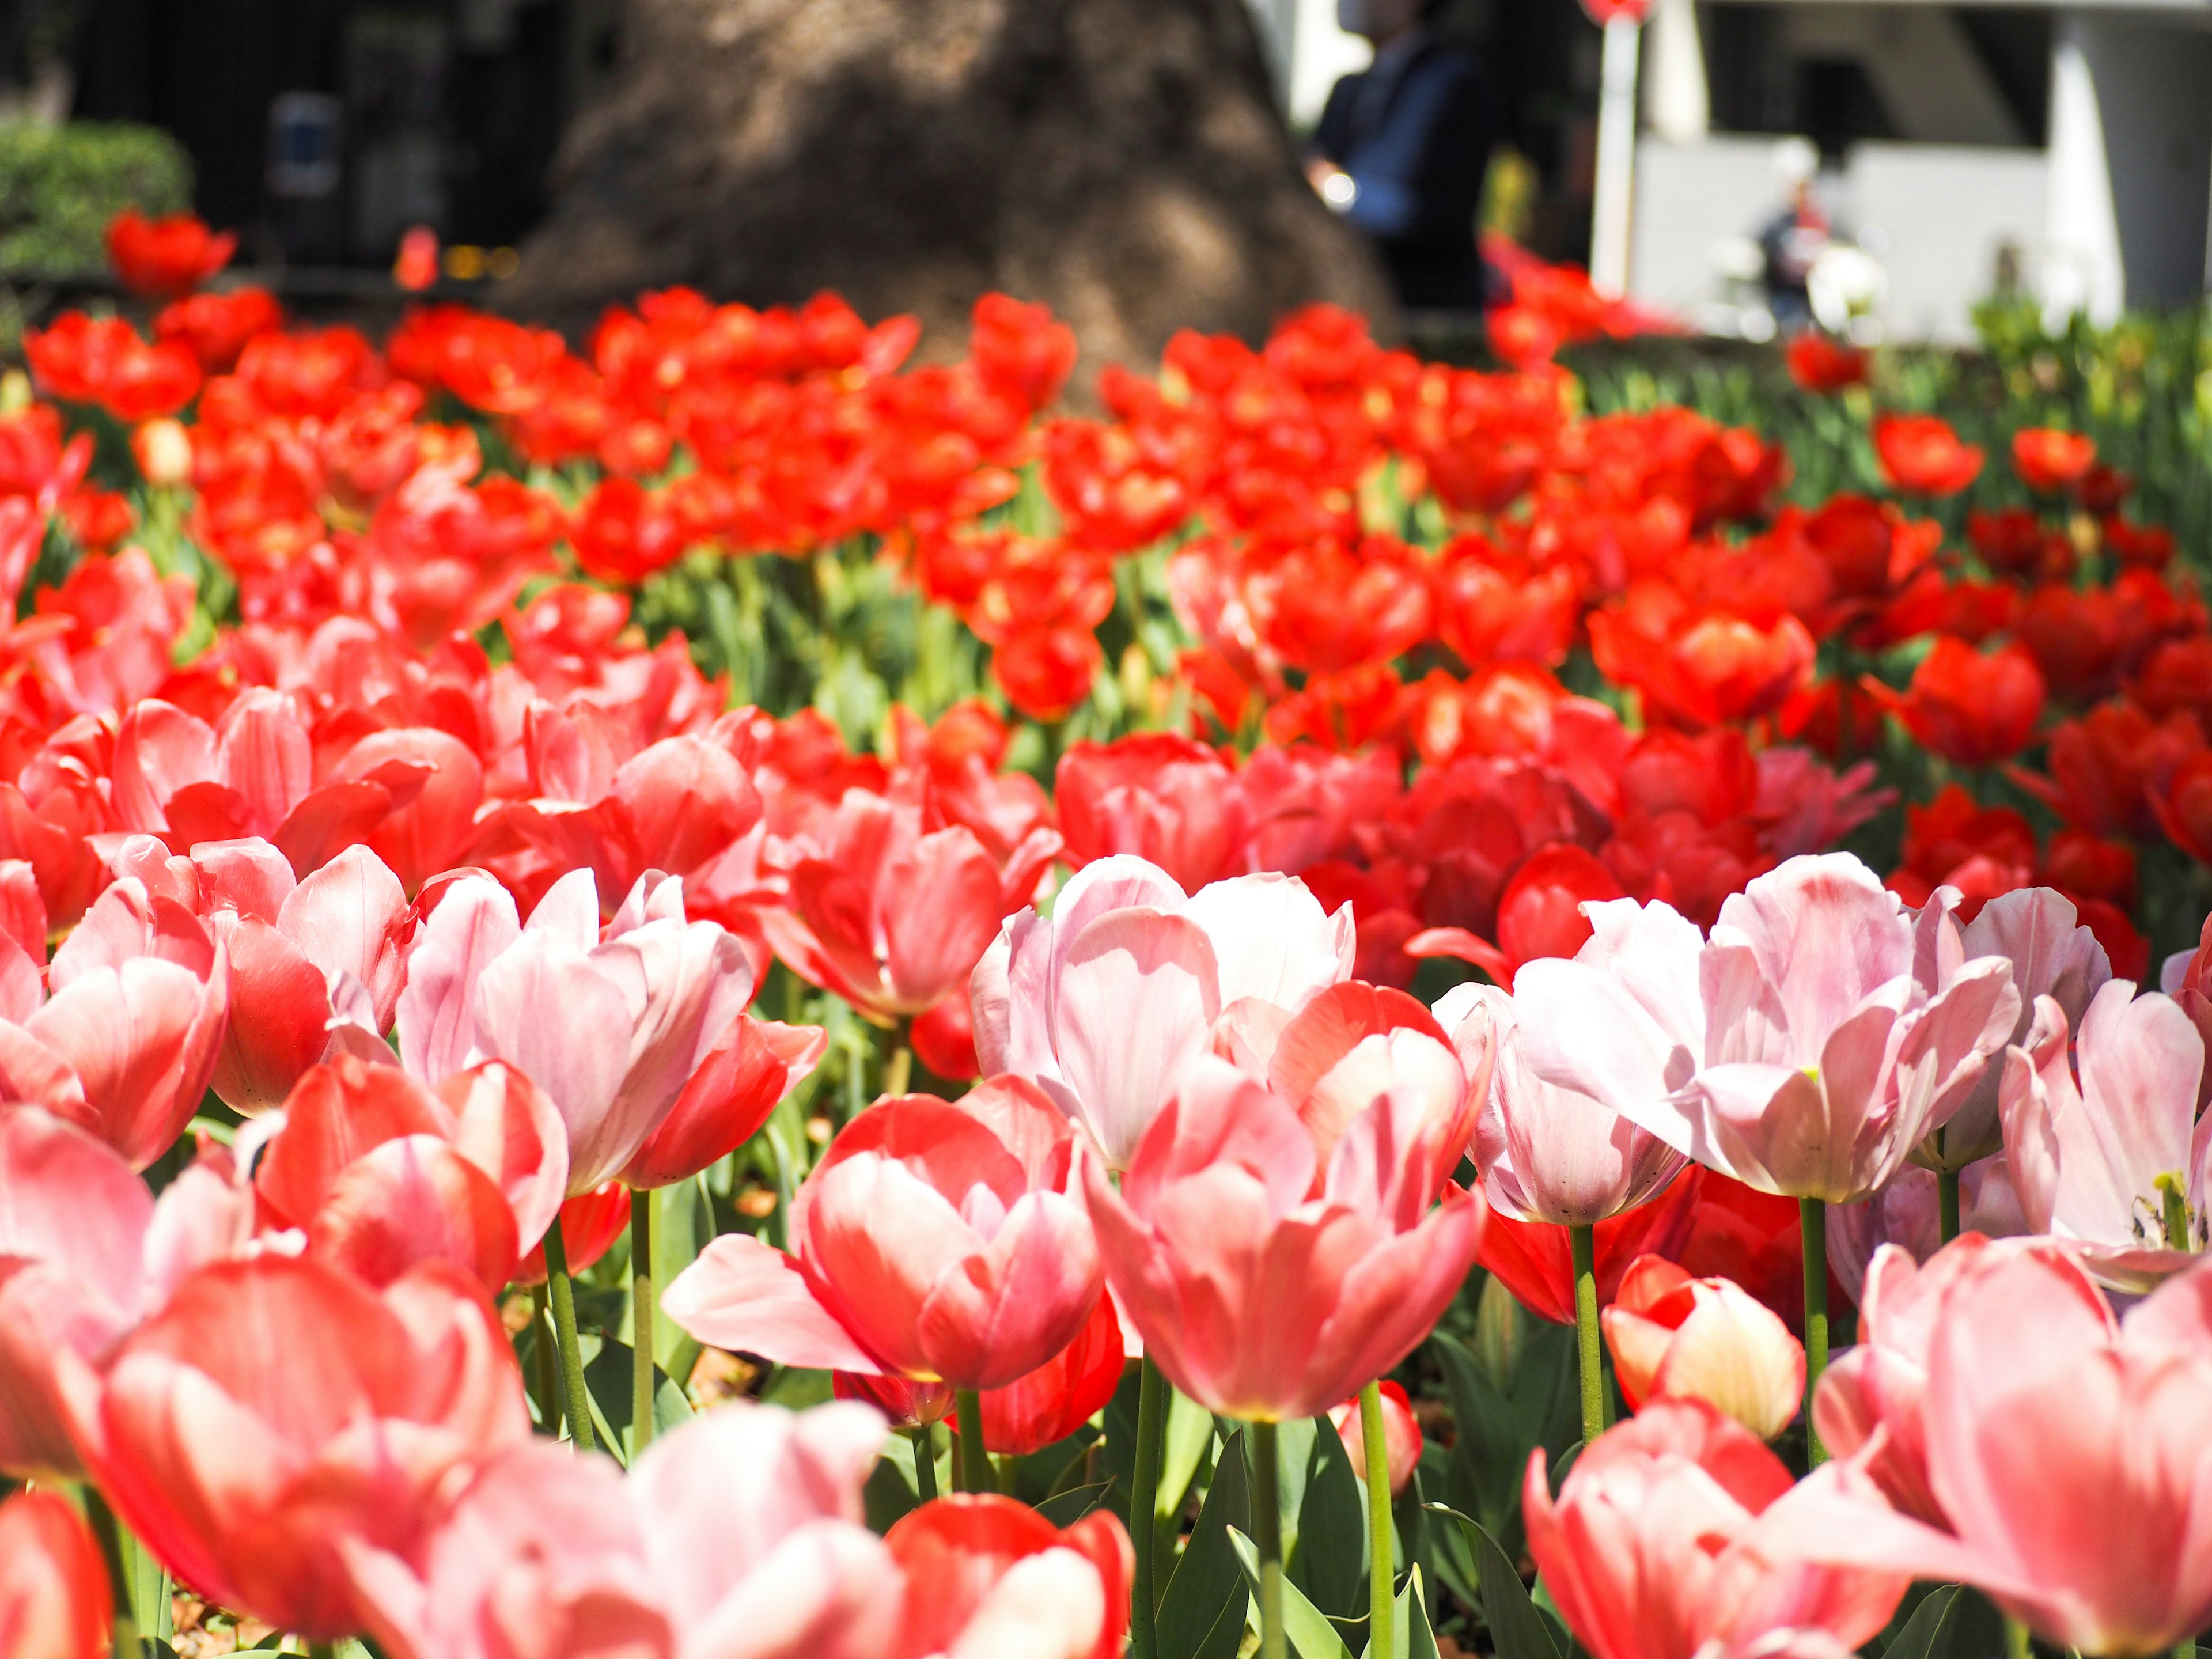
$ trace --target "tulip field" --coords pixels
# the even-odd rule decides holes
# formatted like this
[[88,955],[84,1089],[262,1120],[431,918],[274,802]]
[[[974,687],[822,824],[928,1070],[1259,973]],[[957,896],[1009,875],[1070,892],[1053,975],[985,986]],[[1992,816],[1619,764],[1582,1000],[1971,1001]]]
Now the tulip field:
[[131,216],[110,233],[126,300],[49,319],[0,386],[0,1659],[284,1652],[383,1659],[1979,1659],[2191,1653],[2212,1612],[2212,640],[2191,546],[2084,433],[2027,424],[1986,442],[1896,397],[1886,360],[1815,336],[1787,347],[1797,398],[1877,487],[1806,498],[1814,458],[1674,404],[1595,415],[1556,348],[1628,325],[1569,272],[1521,269],[1491,370],[1423,362],[1327,307],[1288,317],[1263,345],[1184,334],[1151,374],[1109,366],[1071,398],[1079,342],[1041,307],[987,297],[964,343],[820,299],[762,312],[672,289],[611,310],[587,342],[429,301],[378,339],[217,277],[233,250],[197,222]]

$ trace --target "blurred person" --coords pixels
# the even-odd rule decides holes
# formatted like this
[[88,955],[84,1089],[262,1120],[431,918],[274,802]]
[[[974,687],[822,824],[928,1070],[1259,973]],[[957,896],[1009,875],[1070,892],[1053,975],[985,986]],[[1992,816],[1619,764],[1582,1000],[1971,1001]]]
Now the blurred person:
[[1479,59],[1465,47],[1439,38],[1426,26],[1438,0],[1337,0],[1340,27],[1369,40],[1376,52],[1370,68],[1340,78],[1332,89],[1310,147],[1307,174],[1325,203],[1374,240],[1403,305],[1422,308],[1480,309],[1486,300],[1485,273],[1475,240],[1475,219],[1498,125],[1497,99]]
[[1763,285],[1768,307],[1778,329],[1785,332],[1806,327],[1814,318],[1809,290],[1812,270],[1832,240],[1832,227],[1814,193],[1818,168],[1818,152],[1806,141],[1792,139],[1776,146],[1774,169],[1788,195],[1786,204],[1761,228],[1757,240],[1764,261]]

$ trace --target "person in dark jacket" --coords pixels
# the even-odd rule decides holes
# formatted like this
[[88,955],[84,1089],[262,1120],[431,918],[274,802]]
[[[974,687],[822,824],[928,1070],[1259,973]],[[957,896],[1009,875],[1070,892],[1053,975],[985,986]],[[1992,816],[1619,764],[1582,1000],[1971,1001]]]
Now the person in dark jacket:
[[1376,50],[1370,68],[1340,78],[1332,90],[1312,143],[1308,174],[1326,203],[1375,241],[1403,303],[1410,307],[1477,309],[1486,303],[1485,275],[1476,243],[1475,218],[1498,125],[1497,101],[1479,59],[1463,47],[1436,38],[1423,26],[1427,0],[1339,0],[1339,25],[1370,40]]

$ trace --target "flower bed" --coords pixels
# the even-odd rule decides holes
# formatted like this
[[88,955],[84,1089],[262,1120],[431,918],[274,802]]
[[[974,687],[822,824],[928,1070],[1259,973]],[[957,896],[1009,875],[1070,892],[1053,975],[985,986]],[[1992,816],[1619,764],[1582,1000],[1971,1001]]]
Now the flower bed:
[[1806,410],[1857,471],[1672,404],[1593,415],[1550,349],[1611,323],[1557,274],[1529,273],[1510,330],[1527,366],[1486,374],[1381,349],[1343,313],[1302,313],[1265,344],[1181,336],[1155,375],[1104,370],[1095,416],[1057,412],[1078,342],[1039,308],[986,299],[962,358],[915,365],[913,325],[651,294],[610,313],[587,346],[450,305],[414,311],[387,340],[288,324],[265,293],[197,290],[230,252],[195,224],[125,219],[110,241],[150,321],[71,313],[33,336],[0,428],[0,588],[9,600],[0,813],[0,1470],[34,1485],[0,1509],[0,1625],[75,1656],[123,1632],[198,1653],[276,1631],[412,1659],[469,1655],[1217,1655],[1479,1644],[1508,1656],[1938,1650],[2007,1619],[2088,1653],[2165,1650],[2212,1620],[2185,1441],[2205,1391],[2200,930],[2212,844],[2212,634],[2174,538],[2088,436],[2040,423],[1980,435],[1870,395],[1859,356],[1818,340],[1790,349]]

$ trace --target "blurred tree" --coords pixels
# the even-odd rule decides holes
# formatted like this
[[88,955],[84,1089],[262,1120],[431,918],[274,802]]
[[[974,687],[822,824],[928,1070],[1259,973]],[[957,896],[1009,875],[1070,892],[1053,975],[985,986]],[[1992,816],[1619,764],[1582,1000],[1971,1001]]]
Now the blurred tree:
[[1394,330],[1393,302],[1369,252],[1312,195],[1273,100],[1247,0],[628,0],[620,60],[572,121],[552,176],[553,213],[531,240],[502,302],[511,310],[586,328],[607,301],[678,283],[752,303],[800,301],[824,287],[842,292],[866,316],[917,312],[941,344],[957,343],[972,300],[992,288],[1052,304],[1097,358],[1146,362],[1182,325],[1258,337],[1285,311],[1316,299],[1356,307]]

